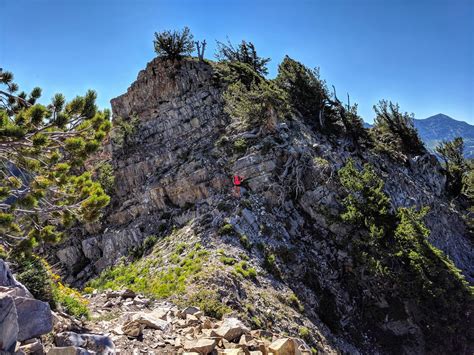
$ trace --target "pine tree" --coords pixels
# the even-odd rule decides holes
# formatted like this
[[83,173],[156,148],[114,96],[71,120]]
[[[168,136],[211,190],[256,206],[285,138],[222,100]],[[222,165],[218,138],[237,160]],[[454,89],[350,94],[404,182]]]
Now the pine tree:
[[467,171],[467,165],[463,155],[464,147],[464,143],[462,137],[458,137],[451,141],[444,141],[436,147],[436,151],[440,156],[444,163],[444,167],[447,179],[446,184],[448,192],[453,196],[459,196],[463,189],[463,180],[464,176]]
[[89,156],[97,150],[110,128],[109,111],[99,111],[95,103],[96,95],[95,91],[89,91],[83,96],[79,96],[67,103],[63,94],[56,94],[48,106],[37,103],[42,91],[37,87],[28,95],[24,92],[16,93],[18,87],[13,81],[13,75],[9,72],[0,71],[0,83],[5,89],[0,92],[0,244],[9,251],[19,252],[29,250],[39,242],[56,242],[62,235],[66,227],[76,220],[85,221],[95,221],[100,215],[101,209],[108,204],[109,198],[104,192],[99,183],[93,181],[90,173],[85,170],[84,163]]
[[385,100],[381,100],[378,105],[374,105],[374,110],[376,114],[375,123],[371,133],[378,149],[387,152],[390,156],[399,157],[403,155],[419,155],[424,154],[426,150],[414,126],[414,120],[413,115],[401,112],[399,105]]
[[258,56],[255,46],[252,42],[248,42],[243,40],[237,47],[234,47],[229,40],[227,44],[218,41],[217,43],[218,47],[216,57],[219,61],[223,61],[236,62],[244,63],[248,65],[256,72],[260,75],[264,75],[268,74],[267,64],[271,59]]
[[184,27],[183,31],[171,31],[155,32],[154,48],[158,56],[170,59],[179,59],[185,56],[189,56],[194,50],[194,43],[193,36],[190,31],[189,27]]

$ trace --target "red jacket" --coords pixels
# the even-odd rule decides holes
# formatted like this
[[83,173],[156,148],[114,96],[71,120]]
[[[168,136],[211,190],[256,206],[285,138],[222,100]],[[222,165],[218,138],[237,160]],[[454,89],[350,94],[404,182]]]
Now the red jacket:
[[237,186],[241,185],[241,184],[243,180],[243,178],[237,175],[234,175],[233,180],[234,185]]

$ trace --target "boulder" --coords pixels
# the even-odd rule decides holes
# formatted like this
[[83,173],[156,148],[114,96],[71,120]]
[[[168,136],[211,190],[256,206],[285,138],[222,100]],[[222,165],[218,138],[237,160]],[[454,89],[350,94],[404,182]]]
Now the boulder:
[[250,331],[241,321],[235,318],[226,318],[222,323],[219,328],[215,329],[211,334],[214,336],[223,338],[228,341],[232,341],[241,337],[242,334],[249,333]]
[[272,354],[276,355],[291,355],[296,353],[296,349],[295,344],[293,340],[289,338],[280,338],[282,339],[278,339],[272,343],[269,347],[269,351],[274,353]]
[[27,354],[35,354],[39,355],[40,354],[44,354],[44,350],[43,345],[39,339],[30,339],[32,340],[27,342],[27,343],[20,346],[20,351],[22,351]]
[[15,279],[8,266],[5,262],[4,260],[0,259],[0,286],[11,287],[19,288],[20,289],[24,292],[26,296],[31,297],[33,297],[32,296],[25,286],[23,285]]
[[72,332],[64,332],[55,335],[55,344],[60,347],[74,347],[83,348],[103,354],[115,354],[115,346],[112,340],[108,336],[93,334],[79,334]]
[[182,318],[186,318],[186,315],[193,315],[201,311],[200,310],[198,307],[190,306],[181,311],[181,316]]
[[0,351],[14,351],[18,335],[19,328],[17,320],[17,313],[14,301],[12,297],[7,295],[0,295]]
[[145,326],[144,324],[141,324],[136,321],[129,321],[125,323],[124,323],[122,327],[121,326],[121,331],[126,335],[130,337],[139,337],[142,333]]
[[171,323],[160,318],[159,312],[154,312],[146,313],[142,312],[144,313],[139,313],[132,316],[132,321],[145,325],[146,328],[156,329],[165,332],[169,332],[173,329]]
[[51,332],[53,328],[52,313],[49,304],[35,299],[23,297],[15,297],[14,300],[17,312],[17,319],[19,328],[18,337],[18,341],[22,341],[40,336],[41,335]]
[[214,349],[216,345],[216,341],[214,339],[202,338],[197,340],[191,341],[186,341],[184,345],[184,349],[192,352],[196,352],[200,354],[207,354],[211,353]]

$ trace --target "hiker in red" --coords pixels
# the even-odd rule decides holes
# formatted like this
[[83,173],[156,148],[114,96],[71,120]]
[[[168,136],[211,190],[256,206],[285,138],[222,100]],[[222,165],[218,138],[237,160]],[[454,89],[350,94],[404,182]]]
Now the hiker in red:
[[234,190],[234,194],[235,192],[236,197],[240,197],[241,196],[241,192],[240,188],[242,183],[244,179],[244,178],[238,175],[234,175],[233,178]]

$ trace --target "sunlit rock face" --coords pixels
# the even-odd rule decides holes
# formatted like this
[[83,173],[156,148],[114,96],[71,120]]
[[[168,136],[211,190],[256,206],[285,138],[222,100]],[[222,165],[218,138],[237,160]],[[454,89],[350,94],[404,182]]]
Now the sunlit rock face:
[[[186,59],[181,61],[168,61],[158,58],[151,61],[125,93],[111,101],[116,131],[121,120],[131,126],[124,139],[111,138],[106,148],[115,171],[115,191],[100,223],[75,230],[76,236],[60,247],[56,254],[63,267],[67,282],[80,286],[123,257],[130,259],[148,236],[155,235],[160,239],[155,250],[163,260],[174,253],[180,243],[201,243],[210,254],[200,277],[190,281],[189,288],[203,287],[218,292],[223,302],[241,311],[252,305],[256,310],[248,318],[261,317],[275,330],[296,334],[301,326],[309,329],[320,353],[424,353],[425,346],[421,328],[417,325],[405,300],[393,300],[389,292],[380,292],[372,279],[351,280],[351,230],[340,218],[345,191],[339,182],[337,172],[351,157],[359,168],[368,161],[385,182],[385,192],[390,196],[393,209],[402,206],[428,206],[430,211],[424,220],[431,232],[429,239],[449,256],[469,280],[473,280],[474,265],[471,242],[459,207],[446,198],[444,174],[438,161],[431,155],[411,156],[402,164],[368,150],[355,152],[349,140],[329,138],[311,128],[302,117],[272,118],[271,129],[244,128],[238,119],[225,114],[223,94],[226,88],[214,63]],[[247,263],[257,270],[255,280],[236,277],[234,266],[221,262],[222,253]],[[367,321],[365,297],[371,299],[370,308],[378,317],[373,324]],[[239,189],[233,187],[233,175],[243,176],[245,184]],[[237,151],[232,143],[240,139],[246,140],[246,147]],[[219,231],[226,224],[231,225],[234,232],[228,236]],[[354,283],[364,291],[354,298]],[[301,306],[294,302],[293,294],[300,300]],[[144,258],[158,258],[154,253]]]

